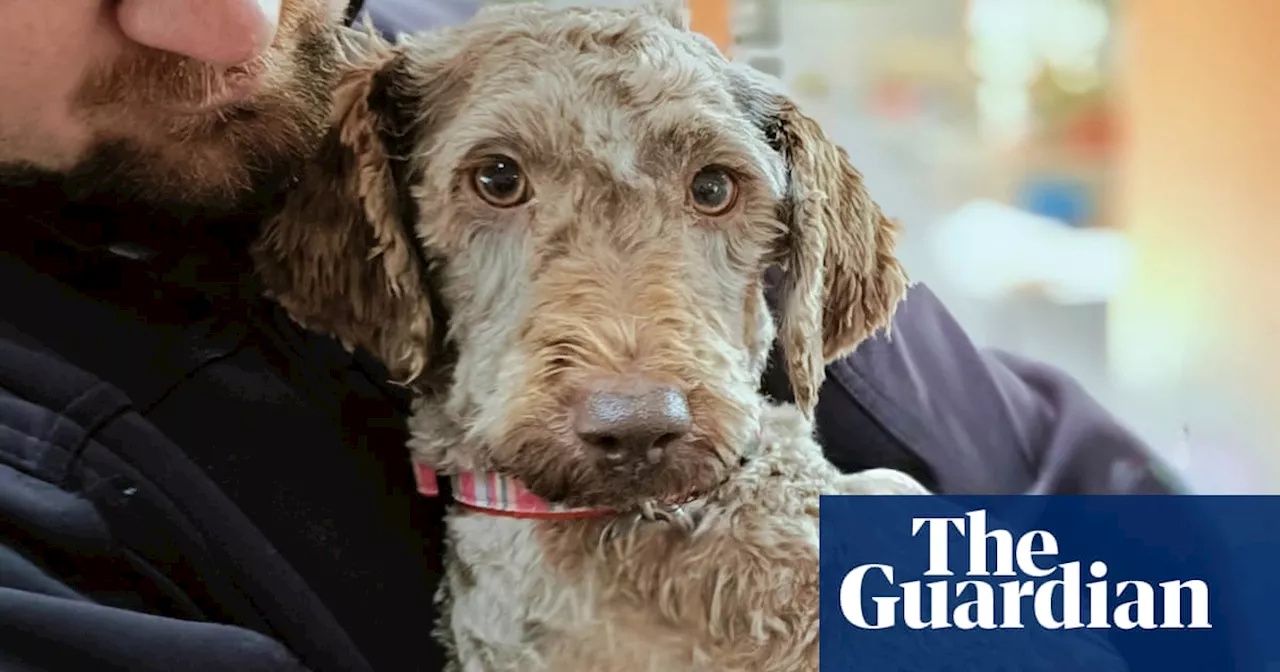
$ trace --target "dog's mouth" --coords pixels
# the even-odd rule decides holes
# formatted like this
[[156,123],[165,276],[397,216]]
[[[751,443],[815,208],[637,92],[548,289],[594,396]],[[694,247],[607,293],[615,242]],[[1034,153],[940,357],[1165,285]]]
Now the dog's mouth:
[[[664,501],[648,500],[641,502],[632,515],[613,519],[611,523],[605,527],[602,539],[612,539],[627,535],[643,523],[662,523],[667,524],[686,533],[692,533],[700,523],[706,499],[730,479],[736,469],[729,469],[715,486],[703,490],[693,491],[676,500]],[[737,469],[745,466],[750,460],[743,456],[737,463]]]
[[568,393],[554,393],[508,411],[508,417],[519,418],[492,438],[484,451],[490,468],[517,480],[530,492],[548,503],[569,507],[623,511],[645,510],[655,517],[666,509],[704,498],[717,489],[739,466],[739,457],[752,451],[758,439],[758,420],[750,399],[737,397],[710,383],[671,382],[676,376],[633,377],[621,376],[600,382],[556,385]]
[[571,507],[643,512],[647,517],[659,518],[669,511],[705,497],[719,487],[738,466],[737,452],[714,448],[708,441],[695,439],[668,446],[660,460],[637,459],[619,463],[568,441],[526,441],[522,446],[495,456],[495,465],[498,470],[520,480],[529,491],[546,501]]

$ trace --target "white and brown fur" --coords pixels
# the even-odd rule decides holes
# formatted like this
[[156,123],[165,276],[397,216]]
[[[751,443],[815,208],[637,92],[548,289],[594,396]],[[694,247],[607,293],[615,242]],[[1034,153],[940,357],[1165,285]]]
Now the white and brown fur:
[[[368,34],[346,36],[349,66],[338,88],[330,133],[319,156],[255,248],[259,269],[271,295],[300,323],[372,353],[417,394],[412,457],[443,472],[501,470],[549,501],[619,510],[619,515],[579,520],[523,520],[456,510],[448,517],[449,553],[438,633],[451,648],[457,670],[747,670],[817,670],[818,495],[925,492],[904,474],[883,469],[843,476],[824,459],[810,420],[826,364],[888,324],[907,280],[893,253],[894,227],[867,195],[859,175],[816,124],[758,74],[724,59],[709,41],[686,28],[680,7],[557,10],[521,5],[488,10],[464,26],[402,39],[394,46]],[[568,410],[585,380],[637,372],[678,385],[687,398],[694,429],[650,469],[605,468],[574,437]],[[478,161],[496,152],[519,160],[535,196],[519,208],[494,209],[476,195],[469,177]],[[688,181],[707,164],[725,165],[736,178],[741,196],[728,214],[707,218],[689,205]],[[774,340],[779,338],[797,403],[776,406],[757,387]],[[649,501],[694,496],[676,521],[649,521],[632,513]],[[765,272],[774,266],[785,271],[777,325],[765,298]]]

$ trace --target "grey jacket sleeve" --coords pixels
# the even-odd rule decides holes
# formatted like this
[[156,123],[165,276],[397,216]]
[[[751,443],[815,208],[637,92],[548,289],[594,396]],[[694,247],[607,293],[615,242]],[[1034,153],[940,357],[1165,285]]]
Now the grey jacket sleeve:
[[390,37],[403,33],[461,24],[467,20],[484,5],[483,0],[365,0],[363,11],[381,33]]
[[[826,416],[864,412],[904,449],[926,463],[940,492],[960,494],[1027,493],[1066,494],[1166,493],[1181,490],[1161,463],[1144,444],[1067,375],[1057,369],[1007,353],[978,349],[933,293],[922,285],[915,285],[899,308],[890,337],[880,335],[862,344],[852,356],[832,364],[823,395],[848,399],[843,410],[827,407]],[[841,452],[860,450],[859,437],[826,434],[827,447],[837,461]]]
[[982,353],[995,380],[1017,412],[1019,438],[1036,466],[1036,478],[1027,491],[1039,494],[1172,494],[1183,489],[1163,462],[1156,458],[1145,444],[1101,406],[1073,379],[1055,368],[1005,352],[990,350]]

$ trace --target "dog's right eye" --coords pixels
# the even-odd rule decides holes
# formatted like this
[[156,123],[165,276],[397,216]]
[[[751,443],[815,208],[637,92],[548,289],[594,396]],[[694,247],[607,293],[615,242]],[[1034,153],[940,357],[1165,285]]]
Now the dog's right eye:
[[717,216],[726,213],[735,205],[737,198],[737,184],[726,168],[712,165],[702,169],[693,178],[689,187],[689,192],[695,209],[704,215]]
[[499,208],[508,208],[523,204],[528,200],[529,192],[527,181],[519,165],[514,159],[504,156],[493,156],[486,159],[484,163],[475,169],[473,175],[473,182],[476,192],[486,203]]

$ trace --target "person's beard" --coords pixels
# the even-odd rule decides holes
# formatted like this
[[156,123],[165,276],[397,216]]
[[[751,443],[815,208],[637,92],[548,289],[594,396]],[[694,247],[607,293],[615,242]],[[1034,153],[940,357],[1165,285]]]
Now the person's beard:
[[171,112],[175,104],[196,103],[224,83],[203,66],[169,53],[140,51],[102,69],[87,80],[76,101],[77,112],[91,122],[96,140],[68,170],[54,171],[26,163],[0,163],[0,211],[9,226],[37,226],[89,245],[123,239],[159,248],[187,248],[212,245],[243,247],[310,157],[324,131],[336,67],[334,31],[320,16],[302,15],[295,2],[293,16],[282,16],[282,29],[292,21],[293,48],[275,58],[288,60],[274,63],[264,59],[249,66],[265,69],[269,85],[258,95],[219,109],[185,116]]

